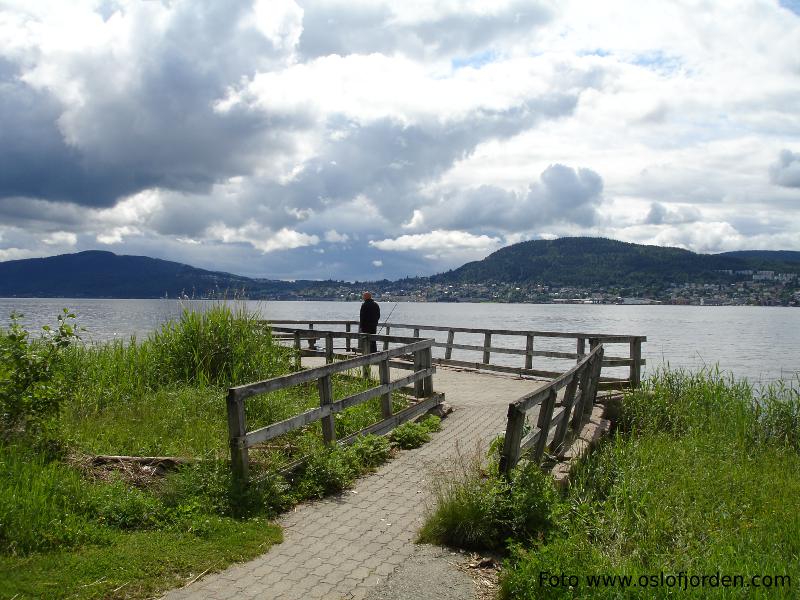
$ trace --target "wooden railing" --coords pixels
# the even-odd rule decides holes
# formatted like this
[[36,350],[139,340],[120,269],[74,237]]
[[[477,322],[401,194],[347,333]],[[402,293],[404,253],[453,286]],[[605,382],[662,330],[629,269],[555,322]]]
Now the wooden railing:
[[[230,388],[227,397],[227,409],[232,468],[238,482],[247,482],[249,461],[249,449],[287,432],[301,428],[315,421],[321,421],[323,441],[328,444],[336,442],[334,414],[380,396],[382,420],[338,442],[346,443],[361,435],[387,433],[400,424],[424,413],[443,401],[443,395],[434,393],[432,380],[436,368],[432,365],[431,352],[433,340],[402,337],[352,334],[332,331],[317,331],[313,335],[326,339],[326,348],[330,348],[331,361],[323,366],[262,381]],[[320,406],[279,422],[248,432],[245,416],[245,401],[250,397],[308,383],[317,382]],[[367,376],[372,365],[377,365],[380,385],[338,400],[333,397],[332,375],[361,367]],[[359,347],[366,348],[371,340],[400,345],[379,352],[332,362],[333,341],[337,338],[346,338],[349,343],[354,337],[359,340]],[[420,401],[394,414],[392,410],[391,393],[405,388],[411,384],[415,395]],[[390,366],[412,370],[409,375],[390,381]],[[273,332],[288,329],[299,346],[300,338],[309,336],[308,332],[285,328],[273,328]],[[410,363],[397,360],[402,357],[414,359]]]
[[[610,388],[637,387],[640,383],[642,368],[647,362],[642,357],[642,343],[646,341],[646,336],[620,335],[577,332],[565,332],[514,330],[421,325],[419,324],[383,323],[380,328],[387,334],[398,329],[410,331],[415,339],[426,333],[447,332],[447,341],[434,341],[432,347],[444,349],[444,357],[433,357],[433,363],[461,367],[490,370],[534,377],[553,378],[561,376],[562,372],[550,369],[534,368],[534,357],[583,361],[589,349],[601,343],[608,345],[624,344],[627,348],[627,356],[606,356],[603,360],[602,367],[628,367],[628,374],[626,378],[607,376],[602,377],[598,384],[599,389]],[[344,326],[346,334],[357,330],[359,322],[344,320],[277,320],[271,322],[274,331],[282,331],[277,325],[301,325],[310,332],[315,332],[314,327],[321,325]],[[558,351],[539,348],[536,342],[541,339],[549,340],[560,339],[575,339],[575,352]],[[492,354],[513,355],[524,357],[524,363],[520,367],[492,363]],[[483,345],[455,343],[456,334],[483,335]],[[481,353],[481,361],[458,360],[453,358],[453,350]],[[322,336],[317,332],[303,337],[308,340],[308,354],[322,354],[316,348],[316,343]],[[516,347],[502,347],[491,343],[499,336],[508,336],[519,341]],[[348,338],[344,351],[354,350]],[[384,348],[388,348],[389,342],[384,342]]]
[[[602,344],[597,344],[577,365],[544,387],[526,395],[509,404],[507,427],[500,462],[500,470],[507,475],[525,454],[529,454],[530,459],[540,465],[546,447],[551,455],[562,451],[566,441],[577,435],[591,414],[599,384],[604,352]],[[536,425],[525,435],[525,426],[528,411],[538,406],[539,410]],[[558,392],[564,389],[561,399],[558,403]]]

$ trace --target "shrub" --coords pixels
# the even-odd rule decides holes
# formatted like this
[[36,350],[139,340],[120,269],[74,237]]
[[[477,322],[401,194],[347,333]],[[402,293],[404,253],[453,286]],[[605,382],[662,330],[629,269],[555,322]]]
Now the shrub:
[[33,435],[42,434],[57,416],[63,401],[70,394],[71,380],[64,377],[59,368],[64,351],[78,336],[74,321],[75,315],[65,309],[58,317],[58,325],[54,330],[45,325],[41,339],[31,339],[29,332],[18,322],[22,315],[11,313],[11,322],[8,329],[0,331],[0,425],[2,436],[7,439],[15,433]]
[[410,421],[402,424],[393,430],[390,435],[390,439],[394,444],[403,449],[411,449],[419,447],[430,440],[430,433],[440,430],[440,418],[429,414],[426,418],[418,422],[414,422]]
[[388,458],[391,448],[389,440],[382,436],[368,435],[358,437],[349,448],[349,453],[351,457],[353,466],[359,471],[363,472],[374,469],[385,462]]
[[420,535],[421,540],[471,549],[501,549],[508,539],[527,540],[534,539],[551,528],[553,521],[553,511],[558,499],[551,480],[533,463],[522,464],[514,469],[509,481],[500,475],[494,466],[484,470],[482,453],[477,451],[468,457],[458,454],[454,460],[453,468],[445,475],[435,480],[433,492],[435,506],[429,511]]
[[348,456],[347,449],[334,445],[316,448],[307,459],[296,485],[296,494],[298,499],[307,498],[321,498],[328,494],[340,492],[352,485],[358,473],[352,461]]

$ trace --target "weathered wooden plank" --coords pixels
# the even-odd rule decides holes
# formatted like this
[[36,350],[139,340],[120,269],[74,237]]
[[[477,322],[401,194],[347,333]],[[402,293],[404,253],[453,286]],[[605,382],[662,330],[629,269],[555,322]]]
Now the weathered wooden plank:
[[525,368],[529,370],[533,368],[534,335],[526,335],[525,365]]
[[553,454],[560,452],[565,441],[569,425],[569,419],[575,400],[575,395],[579,379],[574,374],[565,389],[562,401],[564,411],[564,415],[557,426],[549,451]]
[[[417,350],[414,354],[414,371],[417,372],[421,371],[424,367],[423,357],[422,354],[422,350]],[[424,383],[420,380],[415,380],[414,385],[414,395],[418,398],[424,397]]]
[[630,367],[630,372],[629,376],[631,387],[635,388],[640,385],[641,367],[644,363],[642,356],[642,339],[637,338],[630,341],[630,353],[632,360]]
[[455,333],[451,328],[448,332],[448,336],[446,345],[445,356],[444,358],[447,360],[451,359],[454,341],[454,335]]
[[483,355],[482,360],[483,364],[490,364],[491,346],[491,340],[492,336],[491,332],[487,332],[484,334]]
[[434,358],[433,362],[437,364],[481,370],[503,372],[523,376],[550,378],[558,377],[561,373],[559,372],[533,369],[529,370],[517,367],[511,367],[500,365],[483,365],[483,363],[458,360],[453,359],[449,360],[441,358]]
[[[513,330],[440,326],[392,323],[392,328],[401,329],[448,332],[450,331],[468,333],[483,333],[490,332],[495,335],[506,335],[511,336],[520,335],[524,336],[528,335],[559,338],[595,338],[605,343],[628,343],[635,338],[643,342],[647,342],[647,336],[642,336],[596,333],[580,332],[563,332],[528,330]],[[294,324],[303,325],[308,324],[309,320],[278,320],[274,321],[264,321],[264,323],[273,324],[273,330],[279,324]],[[357,323],[357,321],[339,320],[314,320],[314,324],[334,324],[343,325],[347,323]]]
[[525,412],[518,409],[514,404],[510,404],[508,409],[506,430],[503,449],[501,453],[499,467],[500,472],[509,477],[512,470],[519,460],[521,451],[520,447],[520,443],[522,439],[525,420]]
[[252,431],[246,434],[247,443],[248,447],[265,442],[293,430],[301,428],[311,423],[371,399],[391,392],[395,390],[402,389],[408,384],[435,373],[435,366],[428,369],[400,378],[385,385],[376,386],[344,398],[331,404],[312,409],[279,422]]
[[[392,414],[392,403],[391,392],[387,392],[381,396],[381,411],[383,419],[388,419]],[[379,363],[379,379],[382,386],[387,386],[390,382],[390,371],[389,360],[387,359]]]
[[326,364],[329,364],[333,362],[333,335],[329,332],[325,334],[325,356]]
[[333,402],[333,394],[331,376],[327,375],[317,379],[320,401],[321,412],[328,408],[328,414],[321,418],[322,432],[323,439],[326,444],[332,443],[336,440],[335,429],[335,416],[329,408]]
[[540,409],[537,424],[542,433],[533,449],[533,459],[536,464],[540,464],[544,451],[550,427],[556,400],[556,389],[550,388],[547,396]]
[[[351,351],[351,343],[352,339],[349,335],[347,336],[346,337],[346,351]],[[345,325],[345,332],[346,334],[350,334],[352,325],[349,321]]]
[[229,444],[231,455],[231,466],[234,477],[238,485],[244,485],[248,479],[249,463],[249,455],[246,443],[247,428],[243,400],[239,398],[230,390],[227,396],[227,412],[229,436]]
[[243,399],[251,396],[313,381],[320,377],[361,367],[367,365],[376,364],[387,358],[392,358],[429,347],[431,340],[419,340],[411,344],[401,347],[393,348],[387,351],[355,357],[312,369],[270,379],[231,388],[238,397]]
[[342,442],[346,442],[356,437],[370,434],[381,435],[390,431],[399,425],[424,413],[442,402],[445,394],[437,393],[396,413],[389,418],[366,428],[341,440]]
[[[422,367],[427,371],[433,368],[432,357],[432,350],[430,347],[421,351],[422,355]],[[433,394],[433,379],[431,374],[422,378],[423,386],[423,396],[427,397]]]

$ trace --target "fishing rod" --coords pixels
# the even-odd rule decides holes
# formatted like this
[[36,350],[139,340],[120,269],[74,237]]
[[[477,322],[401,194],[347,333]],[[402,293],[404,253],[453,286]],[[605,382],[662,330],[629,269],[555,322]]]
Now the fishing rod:
[[394,311],[398,304],[397,302],[396,302],[384,322],[378,330],[376,334],[380,334],[384,327],[388,324],[391,317]]

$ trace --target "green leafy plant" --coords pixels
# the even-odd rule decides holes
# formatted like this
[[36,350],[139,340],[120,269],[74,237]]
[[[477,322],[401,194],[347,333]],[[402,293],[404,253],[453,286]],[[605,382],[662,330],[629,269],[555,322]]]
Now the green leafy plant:
[[402,449],[411,449],[419,447],[430,440],[430,433],[439,431],[440,427],[440,418],[433,415],[429,415],[422,420],[418,422],[409,421],[400,425],[391,432],[390,439],[395,445]]
[[69,395],[73,383],[60,368],[65,350],[79,337],[74,323],[75,315],[64,309],[62,314],[58,315],[58,324],[55,329],[48,326],[42,327],[42,337],[33,340],[29,333],[19,322],[23,315],[16,313],[11,313],[9,329],[0,331],[0,424],[2,436],[7,439],[14,434],[42,434],[57,416],[63,402]]

